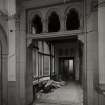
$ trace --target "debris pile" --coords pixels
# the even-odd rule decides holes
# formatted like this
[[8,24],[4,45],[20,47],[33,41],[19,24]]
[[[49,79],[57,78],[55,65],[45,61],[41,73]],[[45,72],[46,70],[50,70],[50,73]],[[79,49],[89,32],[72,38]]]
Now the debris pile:
[[42,81],[42,82],[37,84],[37,85],[34,86],[34,91],[37,91],[35,93],[39,92],[38,93],[40,92],[41,93],[48,93],[54,91],[54,89],[60,88],[60,87],[65,85],[65,82],[63,81],[57,82],[59,81],[49,80],[45,80],[47,81]]
[[65,85],[65,82],[64,81],[60,82],[59,82],[52,80],[48,80],[43,89],[42,88],[42,92],[46,93],[50,92],[54,89],[59,88],[64,85]]

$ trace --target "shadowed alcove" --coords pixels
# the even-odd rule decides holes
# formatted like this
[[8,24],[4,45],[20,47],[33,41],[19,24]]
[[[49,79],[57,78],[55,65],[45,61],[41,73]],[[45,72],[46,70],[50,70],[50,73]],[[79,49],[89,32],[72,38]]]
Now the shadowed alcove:
[[59,17],[56,12],[52,12],[48,19],[48,32],[58,32],[60,29],[60,22]]
[[79,29],[80,25],[80,21],[79,18],[78,13],[75,9],[71,8],[73,9],[70,9],[67,15],[66,25],[66,29],[69,30],[74,30]]
[[40,34],[41,33],[43,28],[42,27],[42,22],[40,16],[36,15],[35,15],[32,21],[32,32],[33,34],[37,33],[35,34]]

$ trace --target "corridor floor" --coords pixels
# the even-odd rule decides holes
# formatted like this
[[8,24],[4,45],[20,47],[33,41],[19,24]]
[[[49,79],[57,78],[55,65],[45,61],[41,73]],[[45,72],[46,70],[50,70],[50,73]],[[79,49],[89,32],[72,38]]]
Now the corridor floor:
[[65,86],[63,86],[60,88],[53,90],[55,91],[50,93],[44,94],[42,94],[40,95],[38,100],[36,100],[36,102],[32,105],[83,105],[83,91],[80,85],[76,83],[72,82],[67,83]]

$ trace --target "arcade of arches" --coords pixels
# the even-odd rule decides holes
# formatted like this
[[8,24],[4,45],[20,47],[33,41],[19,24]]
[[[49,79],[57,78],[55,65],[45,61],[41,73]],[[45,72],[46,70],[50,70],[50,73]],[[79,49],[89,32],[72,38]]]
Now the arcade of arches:
[[[45,101],[46,100],[54,99],[54,102],[59,101],[61,105],[64,99],[63,105],[67,102],[72,105],[74,103],[78,105],[105,105],[105,63],[105,49],[104,47],[105,43],[104,38],[105,40],[105,20],[104,22],[105,16],[105,4],[105,0],[30,0],[10,0],[12,1],[5,0],[1,0],[0,3],[0,105],[37,105],[37,101],[40,102],[42,98],[44,99],[44,104],[50,104]],[[44,97],[39,97],[38,96],[39,89],[45,81],[50,81],[48,80],[59,81],[65,81],[65,85],[58,89],[56,89],[48,96],[48,94],[44,94]],[[72,94],[78,93],[79,88],[82,92],[82,99],[81,103],[76,103],[75,99],[77,96]],[[77,89],[76,91],[73,90]],[[56,104],[58,103],[51,103]]]

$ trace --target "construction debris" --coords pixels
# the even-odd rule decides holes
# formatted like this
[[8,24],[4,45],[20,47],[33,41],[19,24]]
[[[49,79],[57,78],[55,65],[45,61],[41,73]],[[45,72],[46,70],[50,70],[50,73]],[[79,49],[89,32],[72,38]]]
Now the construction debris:
[[39,84],[36,86],[35,87],[37,88],[37,92],[46,93],[48,93],[54,91],[54,89],[60,88],[60,87],[65,85],[65,82],[63,81],[60,82],[52,80],[47,80],[49,81],[43,81]]

